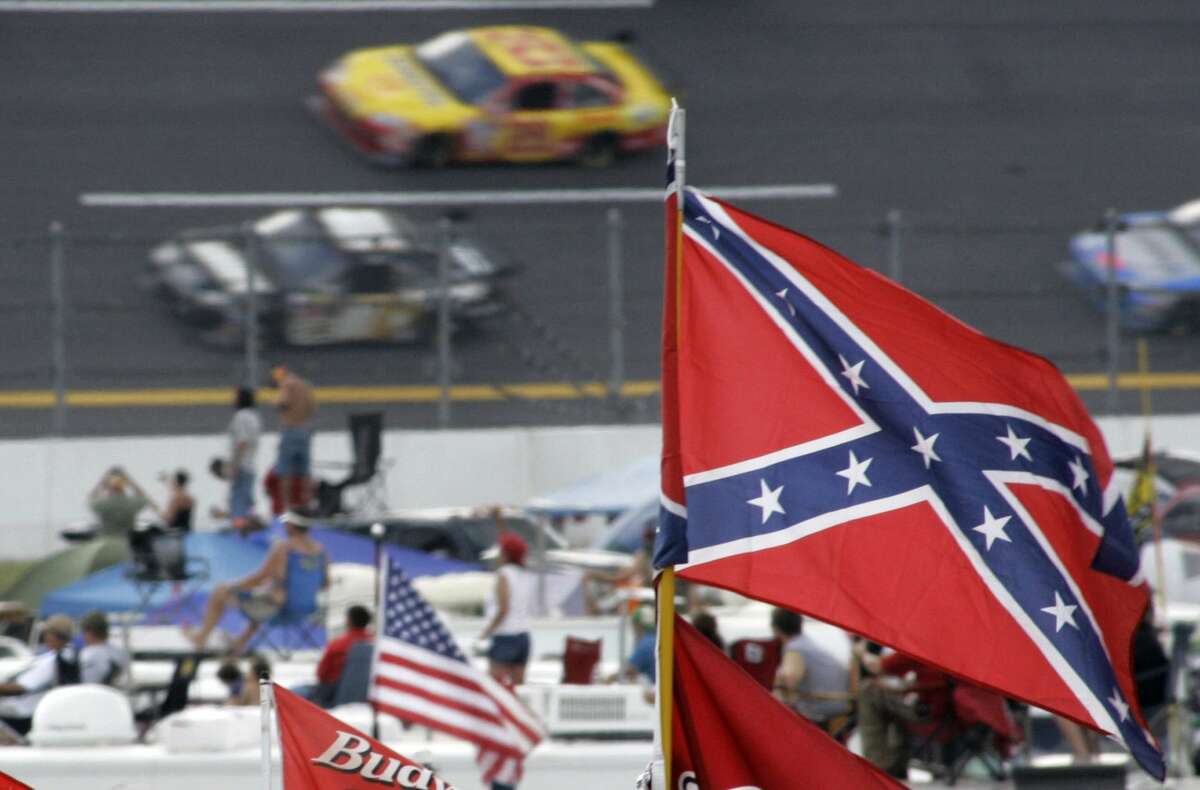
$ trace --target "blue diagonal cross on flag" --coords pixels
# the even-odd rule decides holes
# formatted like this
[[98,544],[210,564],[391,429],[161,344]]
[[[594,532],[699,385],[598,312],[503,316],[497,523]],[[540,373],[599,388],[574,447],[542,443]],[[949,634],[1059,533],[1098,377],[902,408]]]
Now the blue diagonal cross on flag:
[[1163,758],[1138,713],[1129,661],[1130,636],[1149,602],[1137,551],[1100,433],[1063,377],[1044,359],[985,337],[892,283],[806,238],[688,189],[684,206],[682,282],[669,281],[664,338],[664,412],[663,513],[657,562],[678,565],[682,577],[744,592],[836,623],[954,673],[1095,727],[1122,740],[1151,775],[1163,776]]

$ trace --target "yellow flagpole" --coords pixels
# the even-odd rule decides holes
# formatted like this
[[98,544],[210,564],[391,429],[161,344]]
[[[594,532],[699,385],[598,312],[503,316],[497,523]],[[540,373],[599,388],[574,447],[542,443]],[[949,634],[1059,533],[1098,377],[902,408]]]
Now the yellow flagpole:
[[[657,676],[660,739],[666,783],[670,786],[672,762],[675,590],[675,569],[668,565],[660,572],[657,599],[658,650],[659,662]],[[677,353],[681,342],[682,289],[683,285],[683,253],[682,236],[685,189],[685,152],[684,145],[685,111],[673,101],[668,131],[668,144],[672,149],[675,166],[676,209],[674,219],[675,256],[671,264],[674,270],[675,306],[675,345]]]
[[[1161,526],[1158,509],[1156,488],[1152,488],[1150,504],[1151,512],[1151,522],[1155,547],[1155,561],[1158,584],[1157,592],[1160,617],[1166,617],[1167,592],[1166,588],[1165,565],[1161,540]],[[1141,409],[1144,422],[1144,449],[1152,452],[1151,431],[1151,421],[1152,413],[1150,388],[1146,383],[1149,377],[1149,353],[1148,344],[1145,338],[1139,338],[1137,346],[1139,379],[1141,379]],[[1152,453],[1145,460],[1148,470],[1154,470]],[[1153,487],[1154,481],[1152,476],[1151,481]]]

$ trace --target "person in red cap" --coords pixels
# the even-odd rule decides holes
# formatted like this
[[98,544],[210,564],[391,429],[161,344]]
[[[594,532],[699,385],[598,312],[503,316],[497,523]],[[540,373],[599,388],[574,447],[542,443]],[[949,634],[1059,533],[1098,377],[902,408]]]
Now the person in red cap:
[[486,615],[488,624],[480,636],[481,640],[492,638],[487,653],[491,675],[506,686],[513,687],[523,683],[530,652],[530,625],[536,609],[536,576],[525,567],[529,544],[519,535],[512,532],[500,531],[498,539],[501,561],[496,573],[496,584],[493,597],[488,603]]

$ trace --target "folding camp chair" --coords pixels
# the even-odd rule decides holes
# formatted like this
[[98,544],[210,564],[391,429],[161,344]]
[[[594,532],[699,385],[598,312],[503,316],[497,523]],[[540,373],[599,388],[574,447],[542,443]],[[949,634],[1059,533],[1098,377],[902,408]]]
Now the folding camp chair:
[[367,702],[370,683],[371,668],[374,652],[374,644],[370,641],[359,641],[350,646],[342,672],[332,696],[331,707],[337,707],[345,704]]
[[387,509],[386,492],[386,463],[381,459],[382,445],[383,416],[380,412],[352,414],[348,417],[353,459],[348,465],[323,462],[316,467],[335,467],[347,469],[346,477],[334,483],[320,482],[317,492],[317,510],[320,515],[329,516],[350,511],[344,501],[344,492],[350,488],[361,487],[362,493],[355,510],[367,513],[380,513]]
[[739,639],[730,646],[730,654],[733,660],[753,677],[760,685],[769,690],[773,689],[775,676],[782,658],[782,643],[777,639]]
[[600,660],[602,640],[587,640],[567,635],[563,657],[563,673],[561,682],[565,684],[588,685],[592,683],[596,666]]
[[927,724],[923,741],[914,749],[914,754],[949,785],[954,785],[970,761],[976,758],[997,782],[1007,779],[1006,759],[1010,756],[1012,747],[1022,741],[1024,736],[1002,696],[974,685],[947,678],[950,685],[950,703],[942,717]]
[[[319,602],[319,594],[325,585],[327,571],[325,554],[307,555],[292,551],[287,557],[286,598],[280,606],[265,608],[239,603],[242,614],[257,625],[258,629],[245,649],[250,650],[266,645],[285,658],[291,658],[292,644],[300,643],[313,648],[321,648],[323,641],[323,632],[317,633],[324,625],[324,611]],[[272,636],[272,631],[283,631],[281,635]],[[295,640],[287,638],[294,633]]]

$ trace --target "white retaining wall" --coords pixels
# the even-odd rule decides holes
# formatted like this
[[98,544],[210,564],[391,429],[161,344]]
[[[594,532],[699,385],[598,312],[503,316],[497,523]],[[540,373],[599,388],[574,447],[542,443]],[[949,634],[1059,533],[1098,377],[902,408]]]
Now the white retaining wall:
[[[498,429],[461,431],[388,431],[384,441],[384,456],[394,461],[388,475],[388,502],[391,507],[419,507],[449,505],[522,504],[534,497],[658,451],[659,426],[636,426]],[[131,437],[0,442],[0,559],[40,556],[60,546],[58,530],[89,517],[84,498],[101,474],[114,463],[124,466],[158,502],[163,500],[166,488],[157,480],[159,473],[181,467],[192,472],[198,526],[210,525],[209,506],[224,502],[225,486],[207,473],[209,458],[228,453],[224,435],[203,436]],[[1200,451],[1200,415],[1156,416],[1152,426],[1155,447]],[[1114,456],[1137,452],[1143,440],[1142,418],[1108,418],[1098,420]],[[347,461],[350,457],[349,437],[345,431],[321,433],[314,438],[314,457],[319,461]],[[259,465],[262,470],[274,457],[277,437],[268,434],[260,444]],[[260,509],[265,507],[262,494],[257,493]]]

